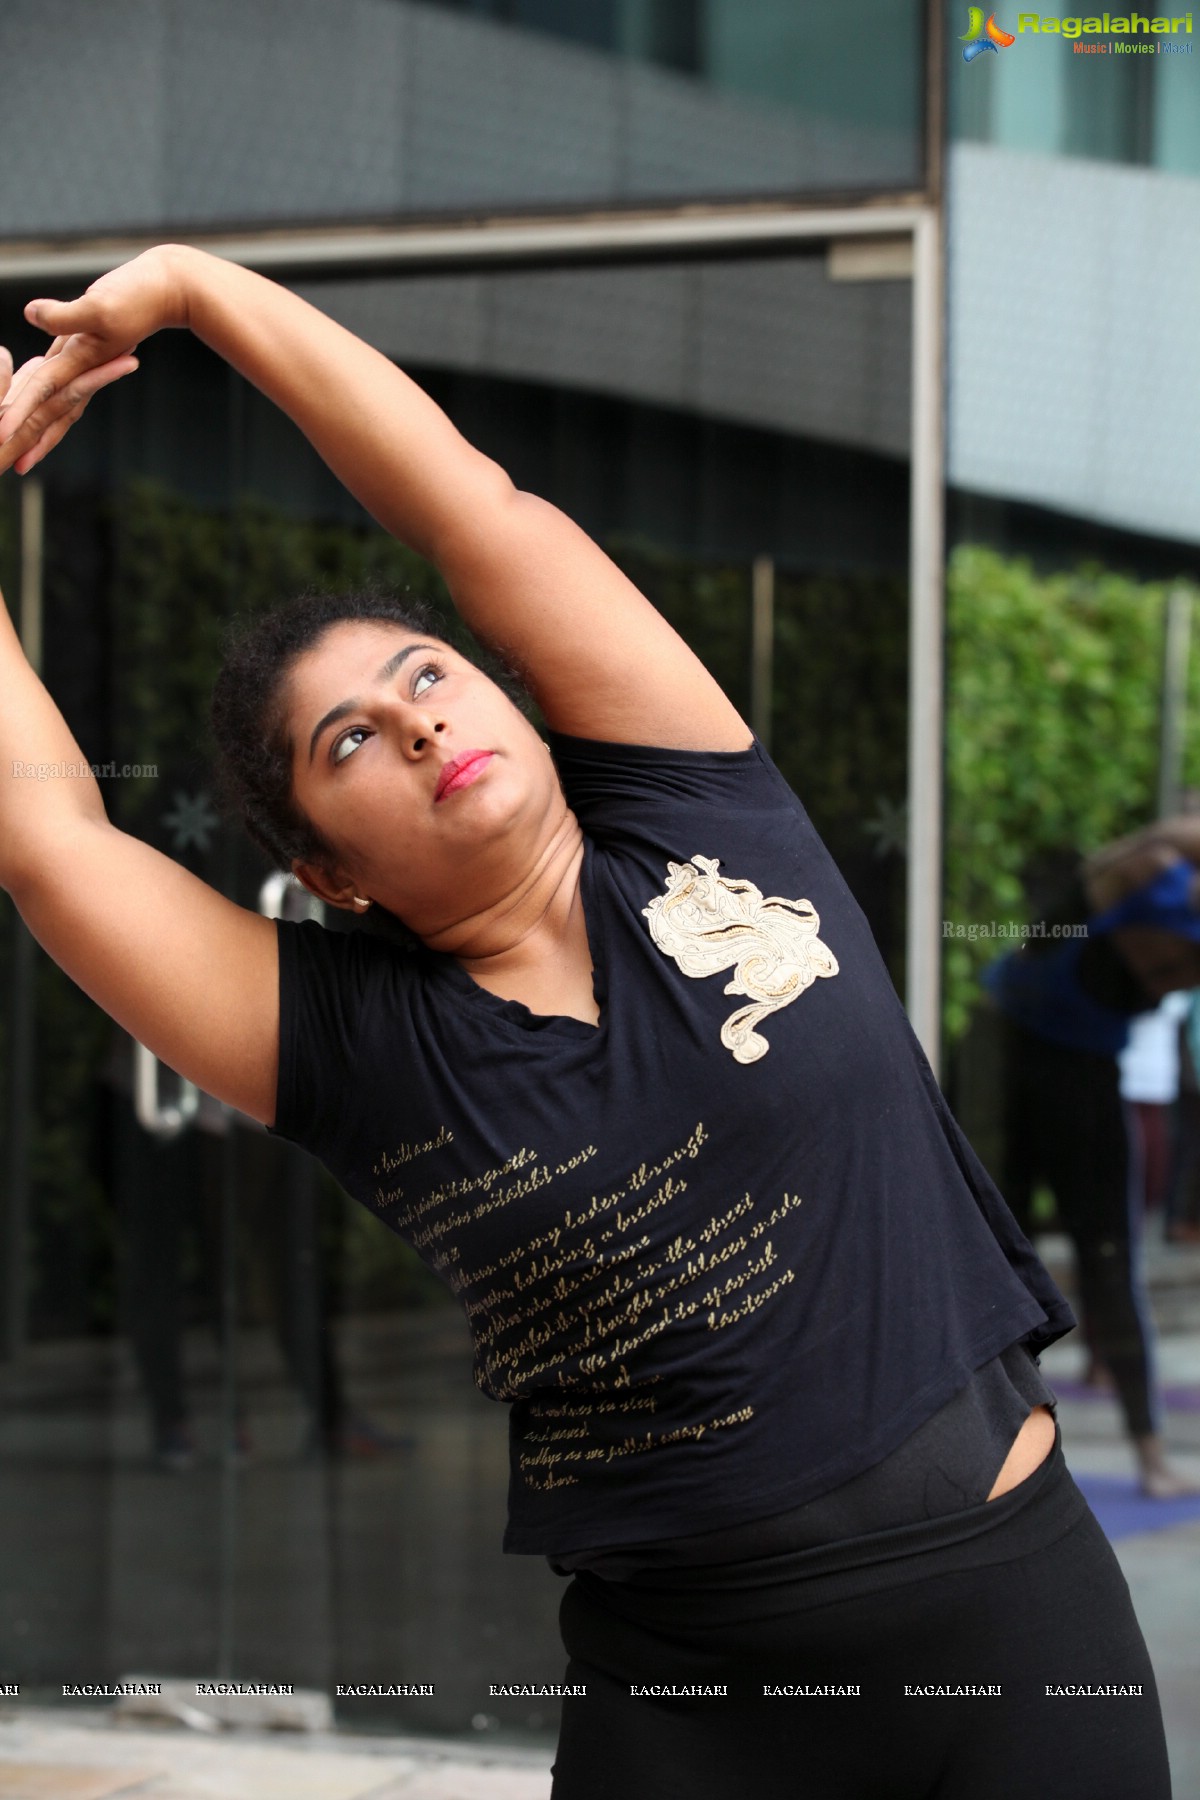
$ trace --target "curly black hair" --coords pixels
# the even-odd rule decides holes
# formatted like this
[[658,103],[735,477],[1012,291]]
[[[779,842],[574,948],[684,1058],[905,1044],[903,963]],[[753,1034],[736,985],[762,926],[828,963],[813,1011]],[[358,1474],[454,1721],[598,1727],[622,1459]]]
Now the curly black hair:
[[[289,872],[296,860],[331,866],[336,854],[295,801],[286,720],[286,684],[291,667],[333,626],[345,622],[379,622],[452,644],[456,635],[432,606],[420,599],[371,588],[344,593],[308,592],[236,627],[212,692],[211,721],[216,753],[216,787],[224,809],[239,816],[249,836],[275,866]],[[501,671],[498,682],[519,706],[511,678]]]

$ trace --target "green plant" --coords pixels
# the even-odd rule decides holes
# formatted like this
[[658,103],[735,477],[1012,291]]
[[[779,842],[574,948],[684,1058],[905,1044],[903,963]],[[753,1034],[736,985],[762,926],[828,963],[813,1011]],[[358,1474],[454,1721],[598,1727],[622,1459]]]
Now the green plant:
[[[1165,590],[1093,564],[1068,572],[1038,574],[1027,561],[964,545],[950,558],[947,583],[946,849],[944,918],[953,925],[1019,925],[1029,921],[1028,876],[1040,863],[1077,856],[1153,817],[1158,763],[1159,705]],[[1013,942],[982,938],[944,940],[944,1025],[948,1043],[962,1036],[978,998],[980,969]],[[1200,773],[1200,739],[1190,733],[1183,779],[1191,785]],[[1200,698],[1200,671],[1193,665],[1190,697],[1193,711]]]

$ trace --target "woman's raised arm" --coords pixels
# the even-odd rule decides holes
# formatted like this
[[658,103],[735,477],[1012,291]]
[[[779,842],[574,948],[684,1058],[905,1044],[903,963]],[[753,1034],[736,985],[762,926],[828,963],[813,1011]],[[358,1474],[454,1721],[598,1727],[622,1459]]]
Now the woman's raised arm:
[[57,707],[29,665],[0,595],[0,886],[9,891],[34,936],[80,987],[166,1064],[204,1089],[268,1125],[274,1118],[279,1025],[277,937],[273,923],[225,899],[174,861],[111,825],[89,766]]
[[693,653],[593,541],[554,506],[515,488],[505,472],[465,440],[438,406],[394,364],[286,289],[248,270],[187,247],[166,245],[104,276],[74,303],[34,301],[27,316],[56,338],[45,360],[18,373],[13,402],[0,428],[0,466],[32,467],[63,433],[68,400],[85,374],[129,354],[141,339],[163,326],[184,324],[293,418],[334,473],[387,530],[437,565],[470,628],[521,670],[552,728],[580,735],[693,749],[740,750],[751,741],[748,727]]

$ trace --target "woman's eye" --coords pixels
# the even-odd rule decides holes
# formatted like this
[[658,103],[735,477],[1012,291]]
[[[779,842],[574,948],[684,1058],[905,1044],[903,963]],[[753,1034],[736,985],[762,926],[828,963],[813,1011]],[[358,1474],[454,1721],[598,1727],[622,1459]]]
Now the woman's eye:
[[419,697],[440,678],[440,671],[435,665],[428,665],[418,672],[413,683],[412,694],[414,699]]
[[332,762],[337,763],[344,762],[347,758],[358,746],[366,734],[365,728],[355,728],[340,737],[332,751]]

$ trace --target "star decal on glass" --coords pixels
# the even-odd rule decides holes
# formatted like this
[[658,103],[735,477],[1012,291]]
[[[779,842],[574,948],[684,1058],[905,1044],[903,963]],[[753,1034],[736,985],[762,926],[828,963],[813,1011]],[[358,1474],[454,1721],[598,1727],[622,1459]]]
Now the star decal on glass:
[[172,847],[176,850],[183,850],[191,846],[203,852],[208,850],[213,832],[219,824],[219,817],[207,793],[202,792],[192,797],[177,790],[173,797],[173,809],[162,816],[162,823],[170,830]]
[[863,822],[863,833],[875,839],[874,852],[877,857],[883,857],[893,852],[907,857],[909,828],[907,800],[892,802],[883,797],[876,797],[874,816]]

